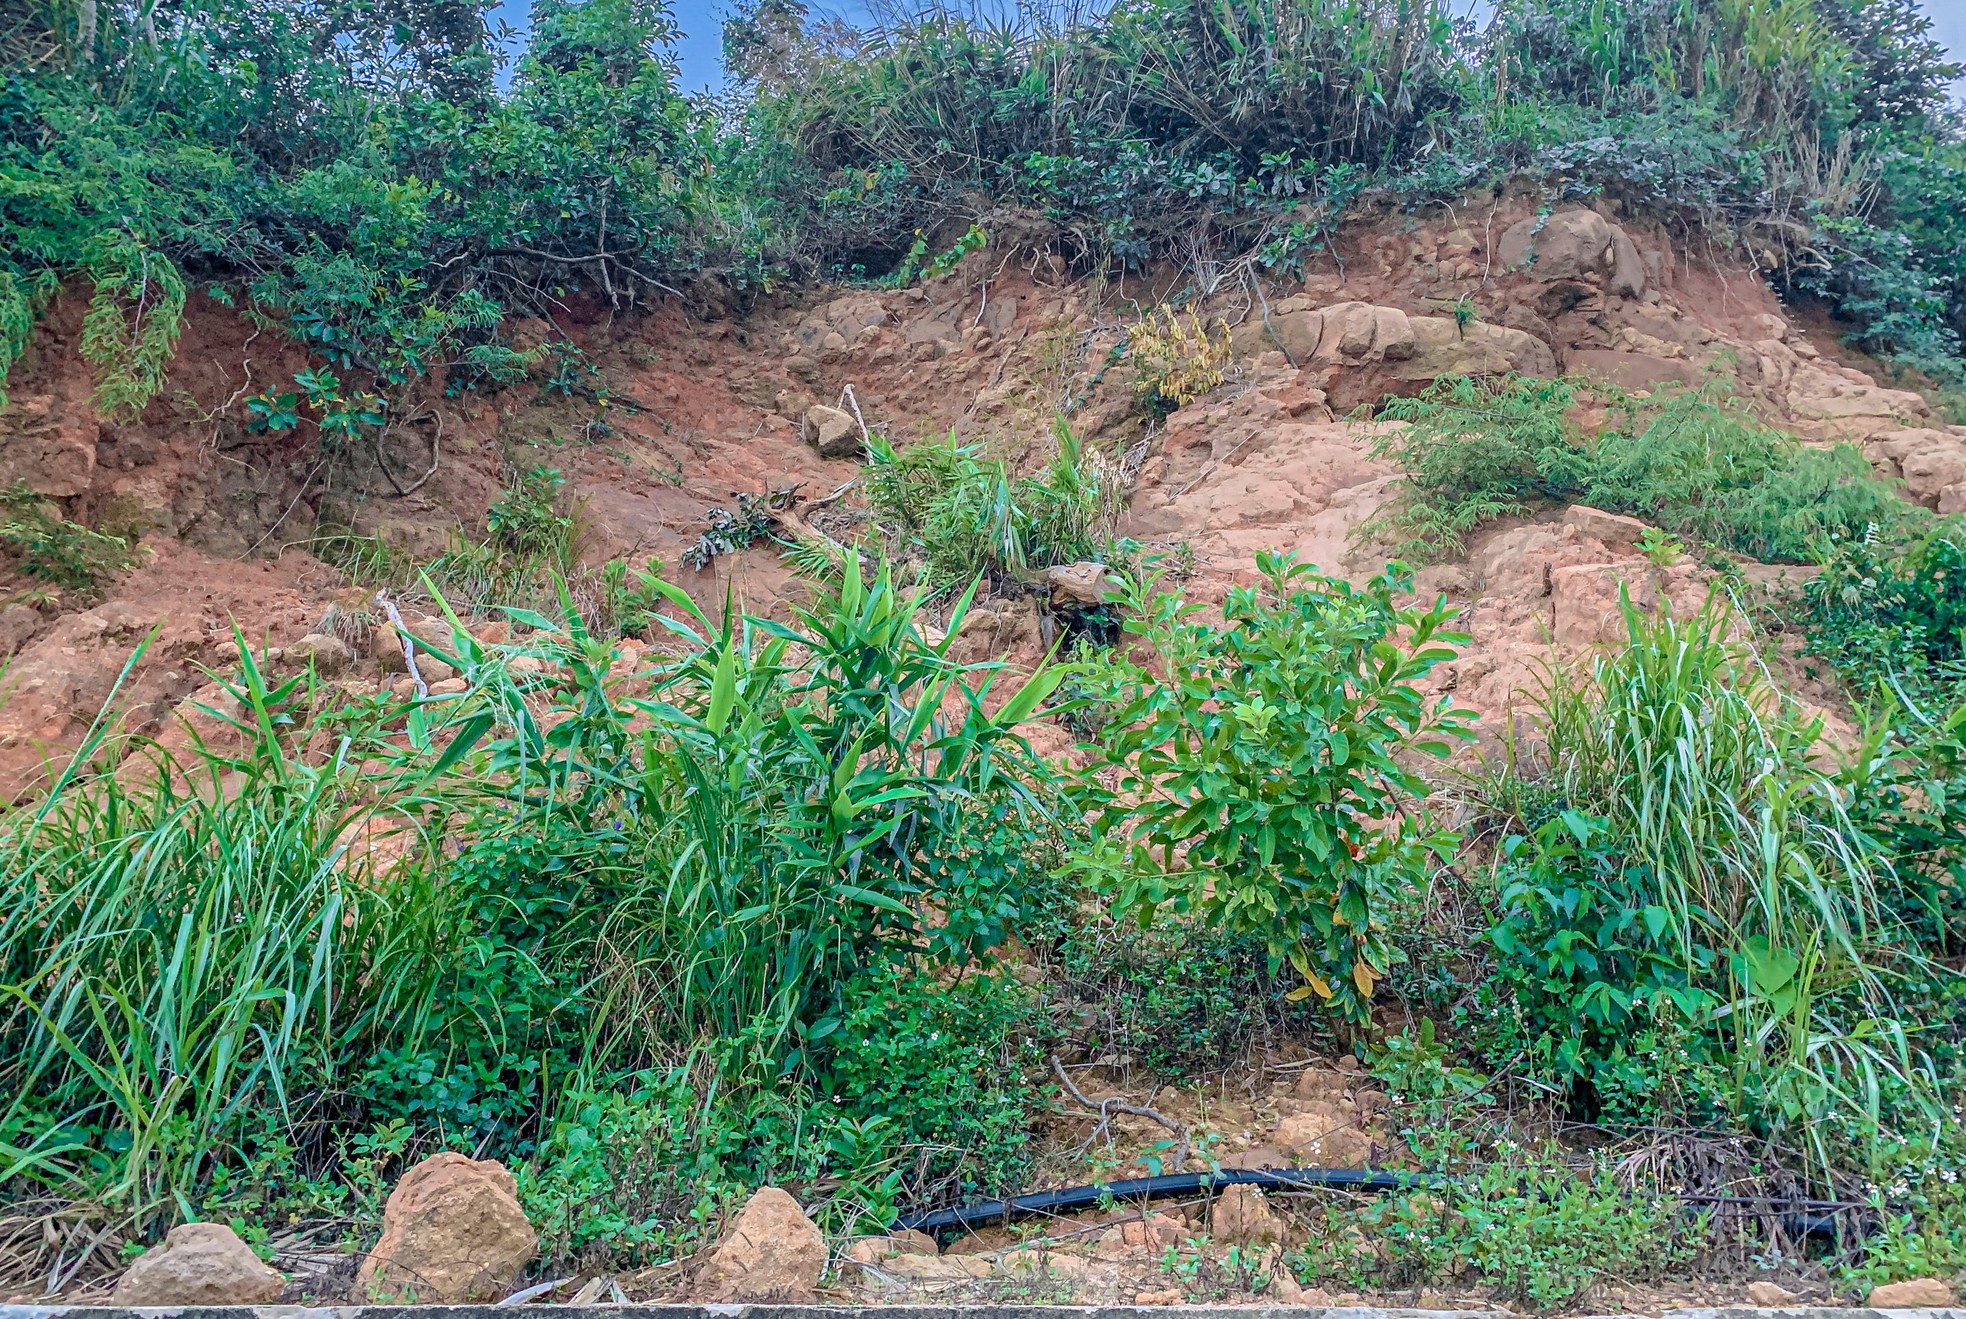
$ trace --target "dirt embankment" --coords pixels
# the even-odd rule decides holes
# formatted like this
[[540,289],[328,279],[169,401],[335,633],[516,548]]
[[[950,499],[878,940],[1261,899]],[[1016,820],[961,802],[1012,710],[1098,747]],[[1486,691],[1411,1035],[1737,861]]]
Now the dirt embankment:
[[[234,621],[263,644],[282,647],[314,629],[345,584],[309,552],[324,527],[343,527],[425,553],[482,528],[485,510],[512,473],[541,463],[560,469],[581,505],[589,560],[657,556],[670,576],[714,608],[729,588],[749,610],[770,611],[792,588],[792,574],[762,546],[690,571],[681,564],[717,509],[775,491],[822,499],[856,477],[855,459],[822,457],[800,432],[812,404],[857,406],[867,425],[903,442],[950,431],[1022,458],[1043,453],[1058,412],[1136,473],[1126,532],[1151,548],[1193,555],[1192,594],[1215,600],[1270,547],[1354,575],[1379,566],[1352,535],[1383,503],[1393,473],[1371,454],[1371,431],[1343,420],[1352,408],[1447,375],[1593,373],[1637,389],[1727,370],[1770,417],[1809,441],[1853,440],[1912,497],[1946,512],[1966,508],[1966,428],[1943,426],[1917,394],[1881,385],[1778,303],[1757,271],[1711,251],[1687,252],[1656,227],[1575,205],[1544,214],[1525,198],[1356,225],[1303,283],[1257,296],[1233,280],[1199,304],[1233,323],[1238,362],[1225,385],[1156,425],[1139,413],[1121,343],[1139,312],[1173,290],[1128,279],[1094,287],[1037,251],[975,253],[952,275],[911,291],[826,290],[715,321],[672,308],[632,320],[578,308],[561,324],[516,326],[518,346],[570,337],[598,369],[605,406],[588,378],[559,393],[541,378],[491,394],[411,399],[375,442],[336,451],[308,425],[281,437],[252,433],[244,398],[284,387],[307,362],[295,345],[215,303],[195,298],[168,388],[136,419],[102,417],[90,403],[91,371],[79,354],[80,297],[67,298],[37,330],[0,419],[0,485],[22,481],[81,522],[142,537],[149,558],[94,599],[12,590],[0,618],[0,651],[10,656],[0,717],[0,790],[15,793],[89,725],[137,639],[158,631],[126,690],[126,726],[152,729],[217,666]],[[1474,640],[1435,680],[1484,715],[1500,713],[1543,660],[1613,639],[1621,582],[1645,605],[1697,603],[1707,588],[1697,567],[1654,568],[1637,550],[1630,521],[1575,511],[1481,533],[1465,562],[1426,569],[1421,588],[1450,594]],[[1030,659],[1042,646],[1033,600],[1005,601],[994,643]],[[837,533],[852,529],[852,490],[823,515]]]

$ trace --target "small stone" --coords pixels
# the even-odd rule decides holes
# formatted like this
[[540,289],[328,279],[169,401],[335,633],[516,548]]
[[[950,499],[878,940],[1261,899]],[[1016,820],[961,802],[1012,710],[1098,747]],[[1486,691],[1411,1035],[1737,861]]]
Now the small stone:
[[1179,1306],[1186,1300],[1185,1292],[1177,1288],[1140,1292],[1134,1299],[1134,1304],[1148,1306]]
[[311,663],[316,672],[323,676],[337,676],[347,670],[353,662],[354,656],[348,646],[336,637],[324,634],[311,633],[302,637],[288,651],[288,658],[300,664]]
[[1799,1304],[1800,1297],[1775,1283],[1764,1281],[1754,1281],[1747,1286],[1747,1294],[1749,1301],[1754,1305],[1762,1307],[1781,1307]]
[[456,677],[456,670],[449,664],[425,652],[419,651],[416,657],[418,671],[427,686],[445,682]]
[[814,446],[821,457],[848,458],[858,456],[863,446],[857,423],[852,415],[840,409],[816,403],[806,411],[802,423],[802,435],[806,442]]
[[1908,1309],[1949,1307],[1955,1303],[1954,1291],[1950,1285],[1936,1278],[1926,1277],[1881,1285],[1872,1289],[1867,1298],[1867,1304],[1873,1309]]
[[285,1284],[285,1277],[265,1264],[228,1226],[212,1223],[186,1223],[172,1229],[163,1243],[149,1249],[130,1266],[114,1289],[112,1300],[123,1306],[258,1305],[275,1302]]
[[537,1238],[516,1198],[516,1183],[511,1173],[498,1161],[476,1161],[455,1153],[438,1153],[405,1171],[385,1204],[381,1237],[358,1271],[353,1297],[357,1301],[448,1303],[484,1302],[502,1299],[537,1249]]
[[788,1192],[767,1186],[754,1193],[739,1212],[727,1237],[716,1247],[696,1284],[698,1298],[716,1303],[776,1303],[811,1304],[829,1254],[823,1237]]
[[445,696],[461,694],[468,691],[469,685],[465,679],[453,677],[434,682],[429,684],[428,692],[432,696]]

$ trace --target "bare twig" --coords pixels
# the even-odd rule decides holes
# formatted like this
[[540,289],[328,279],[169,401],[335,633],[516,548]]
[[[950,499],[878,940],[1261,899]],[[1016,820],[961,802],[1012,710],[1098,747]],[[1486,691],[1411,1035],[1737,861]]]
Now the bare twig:
[[1187,1126],[1152,1108],[1128,1104],[1115,1097],[1095,1103],[1087,1098],[1069,1078],[1059,1058],[1054,1055],[1052,1062],[1055,1073],[1068,1094],[1079,1105],[1099,1114],[1099,1121],[1090,1139],[1097,1140],[1103,1133],[1110,1142],[1110,1121],[1113,1114],[1118,1113],[1147,1118],[1165,1127],[1177,1137],[1179,1142],[1174,1167],[1180,1169],[1185,1167],[1191,1152],[1191,1140]]
[[421,675],[415,657],[411,635],[398,609],[385,590],[376,592],[375,602],[382,607],[396,632],[404,655],[408,673],[416,687],[419,697],[427,697],[429,693],[427,685]]

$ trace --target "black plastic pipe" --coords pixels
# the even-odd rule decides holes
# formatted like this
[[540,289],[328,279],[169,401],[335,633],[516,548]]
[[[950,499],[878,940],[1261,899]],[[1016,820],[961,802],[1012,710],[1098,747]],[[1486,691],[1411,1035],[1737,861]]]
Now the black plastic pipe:
[[1240,1184],[1277,1189],[1325,1189],[1382,1192],[1448,1184],[1453,1180],[1440,1175],[1347,1169],[1223,1169],[1212,1172],[1171,1174],[1032,1193],[955,1208],[920,1212],[902,1216],[895,1226],[932,1233],[1012,1220],[1037,1214],[1066,1213],[1098,1205],[1107,1200],[1157,1199]]
[[[954,1208],[917,1212],[899,1217],[895,1228],[937,1234],[1042,1214],[1060,1214],[1090,1208],[1109,1201],[1148,1200],[1212,1190],[1238,1184],[1285,1190],[1321,1189],[1378,1193],[1454,1185],[1459,1179],[1446,1175],[1389,1171],[1309,1168],[1305,1169],[1222,1169],[1211,1172],[1172,1174],[1051,1190]],[[1793,1238],[1836,1233],[1838,1214],[1861,1206],[1811,1201],[1797,1206],[1802,1212],[1783,1214],[1784,1226]],[[1685,1199],[1689,1205],[1728,1203],[1767,1204],[1756,1197],[1694,1196]]]

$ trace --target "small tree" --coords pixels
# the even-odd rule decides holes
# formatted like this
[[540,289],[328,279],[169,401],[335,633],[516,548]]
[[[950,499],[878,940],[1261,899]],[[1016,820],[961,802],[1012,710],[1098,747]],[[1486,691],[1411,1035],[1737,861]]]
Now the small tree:
[[1426,609],[1397,606],[1411,581],[1396,564],[1360,588],[1273,553],[1258,558],[1264,584],[1230,591],[1219,627],[1196,620],[1197,608],[1146,583],[1129,588],[1126,631],[1156,654],[1151,668],[1121,654],[1086,665],[1083,681],[1113,705],[1100,745],[1109,785],[1096,788],[1096,845],[1080,866],[1089,879],[1145,924],[1165,907],[1265,939],[1274,965],[1289,961],[1306,980],[1297,997],[1315,995],[1358,1020],[1392,957],[1382,927],[1386,905],[1453,845],[1417,806],[1425,785],[1411,766],[1412,753],[1444,755],[1470,717],[1444,697],[1431,702],[1415,684],[1466,638],[1444,630],[1453,614],[1444,599]]

